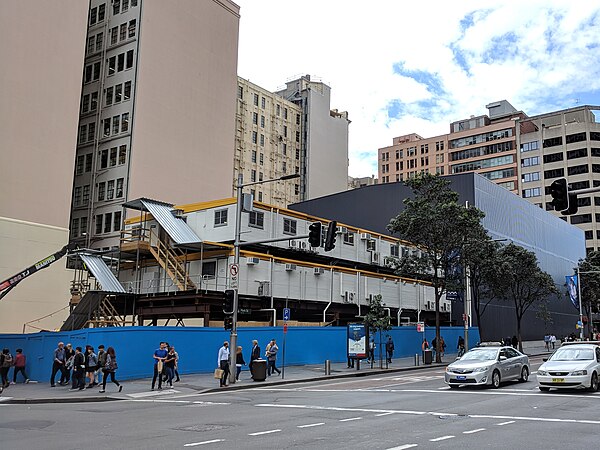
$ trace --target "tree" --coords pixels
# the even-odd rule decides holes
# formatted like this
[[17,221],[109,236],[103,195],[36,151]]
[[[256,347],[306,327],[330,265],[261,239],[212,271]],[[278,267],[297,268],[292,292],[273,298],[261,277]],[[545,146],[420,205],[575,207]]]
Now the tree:
[[495,275],[492,285],[497,297],[513,302],[515,309],[517,331],[517,336],[519,343],[519,350],[522,351],[521,326],[522,320],[525,314],[532,306],[536,304],[541,306],[546,303],[551,295],[555,295],[559,293],[551,276],[540,269],[535,254],[512,243],[503,247],[498,251],[499,262],[494,271]]
[[380,356],[380,367],[384,366],[383,365],[381,349],[382,341],[381,331],[388,331],[392,329],[390,318],[383,306],[381,295],[376,295],[369,299],[369,309],[364,318],[364,322],[368,325],[369,333],[372,331],[379,334]]
[[436,353],[436,362],[441,362],[440,341],[440,300],[449,285],[453,285],[452,274],[456,273],[456,269],[460,263],[461,250],[467,241],[474,240],[481,230],[481,220],[484,216],[483,212],[474,207],[466,208],[458,203],[459,195],[449,188],[449,181],[427,173],[422,173],[404,183],[413,190],[414,198],[407,198],[403,200],[405,208],[398,216],[392,219],[387,229],[398,234],[400,238],[417,245],[423,251],[398,261],[397,272],[418,274],[419,279],[430,281],[434,290],[435,306],[436,342],[438,346]]
[[592,327],[592,313],[600,311],[600,251],[595,251],[588,254],[585,259],[579,261],[579,271],[584,273],[579,275],[581,286],[582,305],[588,318],[588,337],[594,331]]

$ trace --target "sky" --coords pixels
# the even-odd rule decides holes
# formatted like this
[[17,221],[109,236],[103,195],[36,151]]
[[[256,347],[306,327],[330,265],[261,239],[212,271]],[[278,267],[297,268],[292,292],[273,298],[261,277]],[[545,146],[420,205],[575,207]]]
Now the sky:
[[585,104],[600,105],[600,0],[462,0],[454,2],[441,0],[419,1],[384,0],[361,1],[355,0],[234,0],[241,8],[239,44],[238,75],[272,92],[292,79],[307,73],[331,86],[331,108],[349,112],[349,175],[357,177],[377,175],[377,149],[391,145],[393,137],[411,133],[431,137],[448,133],[450,122],[488,113],[485,104],[505,99],[529,116]]

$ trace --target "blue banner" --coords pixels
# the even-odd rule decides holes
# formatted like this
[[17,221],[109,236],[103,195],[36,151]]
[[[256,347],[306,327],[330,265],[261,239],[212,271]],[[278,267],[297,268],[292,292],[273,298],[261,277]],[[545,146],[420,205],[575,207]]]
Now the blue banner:
[[578,286],[578,275],[572,275],[570,276],[566,276],[566,283],[569,296],[570,300],[575,308],[579,310]]

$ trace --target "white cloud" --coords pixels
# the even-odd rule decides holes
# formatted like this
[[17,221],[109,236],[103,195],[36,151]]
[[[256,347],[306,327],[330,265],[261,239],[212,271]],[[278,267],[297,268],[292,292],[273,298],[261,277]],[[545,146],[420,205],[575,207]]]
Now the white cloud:
[[[303,74],[320,77],[332,87],[332,108],[349,111],[350,120],[350,174],[354,176],[377,174],[376,157],[378,148],[391,145],[393,137],[414,132],[427,137],[448,132],[449,123],[473,115],[486,114],[485,104],[505,98],[517,108],[531,114],[574,106],[575,97],[582,103],[600,103],[600,63],[597,58],[600,47],[600,0],[586,0],[585,6],[565,0],[531,0],[520,2],[510,0],[407,2],[383,0],[366,3],[355,0],[306,0],[300,3],[289,0],[238,0],[241,9],[238,74],[271,91],[283,85],[287,79]],[[391,119],[387,111],[392,104],[400,113]],[[403,74],[394,73],[395,64],[406,70]],[[437,83],[429,87],[425,81],[434,79]]]

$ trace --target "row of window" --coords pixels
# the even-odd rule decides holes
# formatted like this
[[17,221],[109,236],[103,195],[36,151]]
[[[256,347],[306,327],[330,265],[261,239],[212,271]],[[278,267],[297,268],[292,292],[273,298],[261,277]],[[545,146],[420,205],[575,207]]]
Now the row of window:
[[136,19],[132,19],[129,23],[126,22],[115,27],[111,28],[110,33],[111,40],[110,45],[112,46],[129,39],[135,37],[136,33]]
[[[102,120],[103,126],[103,137],[107,137],[121,133],[127,132],[129,129],[129,113],[122,113],[124,114],[114,116],[111,118],[106,118]],[[110,126],[112,122],[112,127]]]
[[503,165],[512,164],[514,161],[514,155],[508,155],[504,156],[466,163],[457,165],[453,165],[451,169],[453,174],[476,170]]
[[89,25],[91,26],[104,21],[106,12],[106,4],[102,4],[97,7],[95,7],[90,10],[89,17]]
[[96,62],[86,65],[84,69],[84,83],[88,83],[99,80],[100,76],[101,62]]
[[82,98],[81,109],[81,114],[87,114],[85,113],[96,111],[98,106],[98,90],[89,94],[85,94]]
[[520,146],[520,150],[521,152],[525,152],[537,150],[539,149],[539,141],[531,141],[533,142],[523,143]]
[[98,187],[97,196],[98,201],[111,200],[118,198],[122,198],[123,194],[124,178],[119,178],[115,180],[110,180],[106,182],[102,182],[98,183]]
[[73,218],[71,226],[71,235],[74,239],[80,236],[85,236],[87,232],[87,225],[88,221],[87,217],[82,217],[80,218]]
[[104,149],[99,151],[100,165],[100,169],[104,169],[109,167],[113,167],[117,165],[122,165],[126,163],[127,145],[122,145],[118,147],[113,147],[109,149]]
[[114,75],[116,72],[120,72],[124,70],[129,69],[133,67],[133,61],[134,51],[130,50],[125,53],[121,53],[115,56],[110,57],[107,61],[108,65],[108,76]]
[[534,188],[526,189],[522,190],[522,196],[523,198],[527,198],[541,196],[541,188],[538,187]]
[[88,37],[87,54],[88,55],[101,51],[103,46],[104,36],[103,32]]
[[498,139],[507,138],[513,136],[513,129],[503,129],[505,130],[500,130],[462,138],[451,140],[449,144],[451,149],[458,148],[469,145],[474,145],[480,143],[487,142]]
[[95,138],[96,126],[95,121],[88,124],[84,124],[80,125],[78,143],[83,144],[87,142],[93,142]]
[[512,177],[516,175],[515,170],[514,168],[508,168],[510,169],[505,169],[487,172],[482,173],[480,174],[490,180],[494,180]]
[[509,141],[505,142],[482,146],[461,151],[451,153],[450,160],[453,161],[483,156],[513,150],[513,141]]
[[113,213],[100,214],[95,216],[95,234],[97,235],[107,233],[114,231],[120,231],[122,226],[121,221],[121,211],[117,211]]
[[75,186],[73,194],[73,206],[75,207],[82,206],[86,206],[90,199],[90,185],[85,185],[83,186]]
[[530,182],[539,181],[540,179],[540,173],[538,172],[533,172],[529,173],[524,173],[522,176],[522,181],[525,182]]
[[131,90],[132,82],[128,81],[120,84],[106,88],[105,93],[105,105],[108,106],[129,100],[131,97]]
[[82,175],[80,174],[91,172],[92,168],[92,153],[87,153],[89,154],[81,155],[77,156],[76,161],[76,175]]
[[138,0],[112,0],[113,4],[113,15],[116,15],[120,13],[124,13],[128,10],[130,6],[132,7],[136,7],[138,3]]

